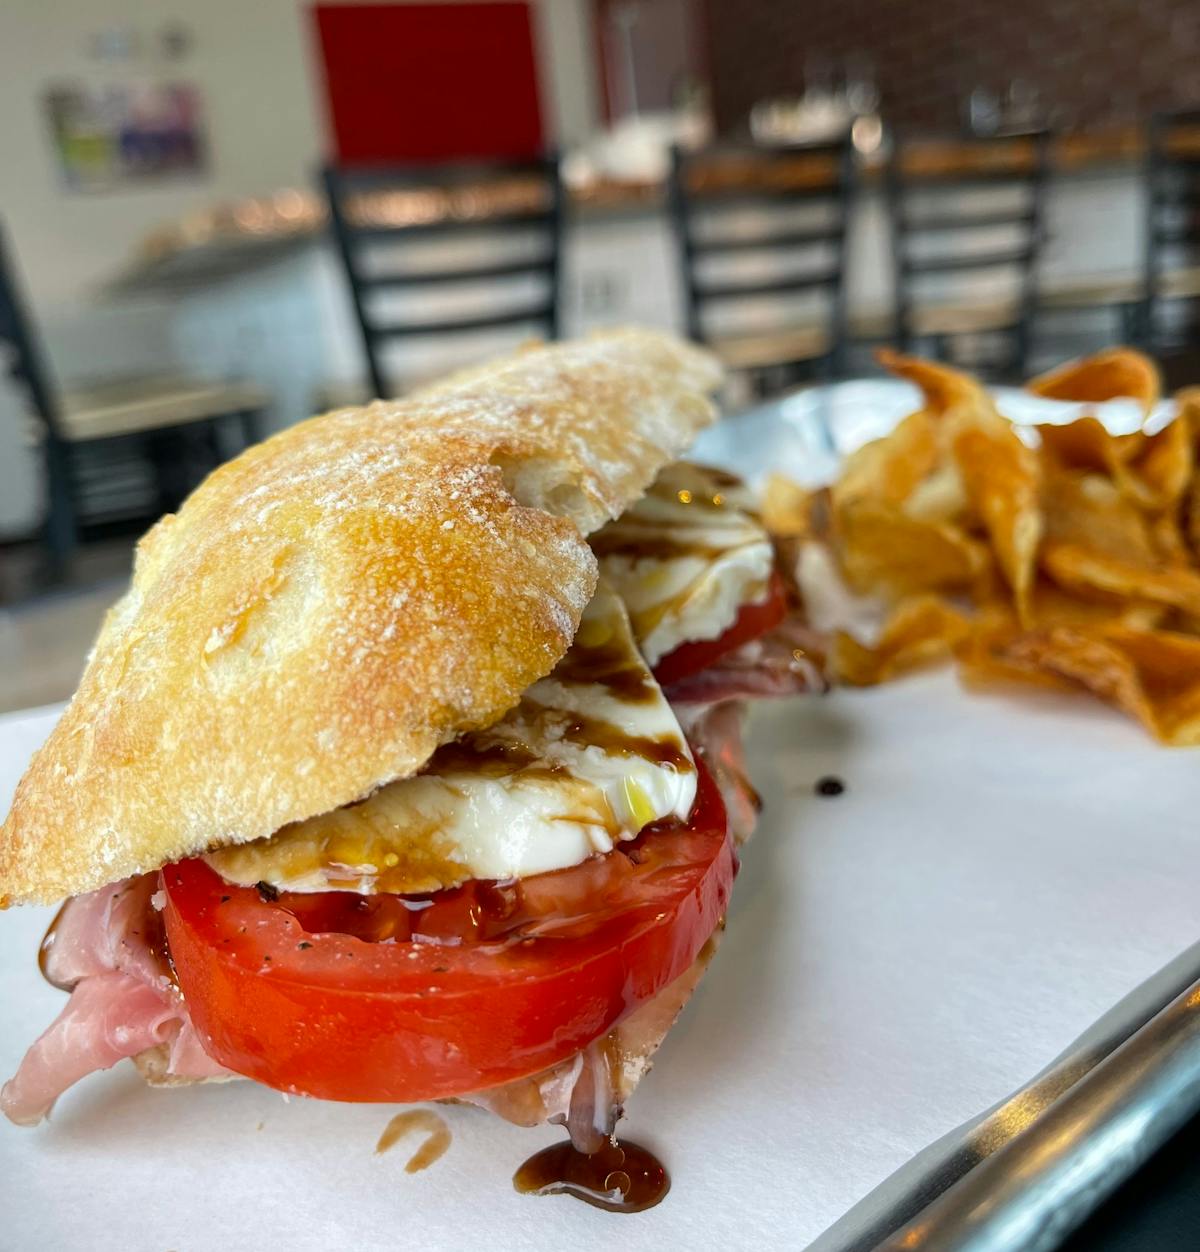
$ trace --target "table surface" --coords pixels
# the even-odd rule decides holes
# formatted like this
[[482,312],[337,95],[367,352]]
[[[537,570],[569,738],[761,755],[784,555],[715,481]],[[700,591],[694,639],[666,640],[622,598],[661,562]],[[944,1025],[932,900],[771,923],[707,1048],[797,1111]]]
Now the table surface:
[[[627,1133],[661,1152],[675,1179],[666,1203],[618,1229],[628,1246],[744,1247],[783,1233],[802,1245],[920,1148],[1019,1085],[1118,998],[1195,938],[1194,835],[1184,815],[1200,804],[1200,780],[1189,754],[1157,748],[1120,716],[1081,700],[967,698],[945,672],[879,689],[780,703],[755,715],[749,742],[753,774],[767,801],[762,828],[747,850],[721,955],[631,1105]],[[447,1111],[456,1141],[447,1157],[424,1176],[405,1177],[399,1156],[371,1157],[388,1109],[292,1101],[244,1084],[169,1092],[145,1090],[127,1066],[89,1079],[65,1097],[53,1121],[33,1132],[0,1125],[0,1187],[12,1246],[223,1248],[250,1228],[271,1229],[295,1248],[327,1248],[332,1237],[375,1248],[399,1211],[419,1220],[426,1246],[485,1239],[500,1246],[599,1246],[617,1233],[606,1216],[565,1200],[527,1201],[509,1191],[507,1177],[527,1152],[555,1137],[552,1131],[521,1132],[465,1108]],[[33,956],[49,910],[25,909],[0,918],[0,1068],[7,1072],[62,999],[37,977]],[[10,786],[49,717],[0,720],[3,783]],[[844,777],[849,790],[835,801],[814,797],[813,782],[828,772]],[[72,1179],[73,1204],[60,1204],[63,1177]]]
[[[51,1123],[30,1132],[0,1123],[1,1245],[74,1249],[185,1248],[193,1252],[244,1245],[250,1233],[293,1248],[392,1247],[399,1230],[419,1229],[423,1246],[604,1247],[618,1237],[628,1248],[803,1246],[922,1147],[1021,1085],[1116,1000],[1196,939],[1195,840],[1190,814],[1200,809],[1200,775],[1191,752],[1159,748],[1122,715],[1080,696],[967,696],[947,670],[882,687],[779,702],[754,712],[748,738],[750,769],[766,801],[761,827],[745,853],[721,953],[630,1106],[626,1133],[660,1153],[673,1175],[673,1191],[659,1208],[625,1221],[564,1199],[517,1197],[507,1181],[518,1163],[557,1132],[518,1130],[468,1108],[444,1111],[455,1138],[447,1157],[421,1176],[403,1174],[403,1149],[375,1158],[371,1150],[392,1109],[292,1100],[244,1082],[164,1092],[145,1089],[127,1065],[90,1078],[65,1096]],[[0,1071],[8,1073],[62,1000],[38,978],[33,954],[50,911],[20,908],[0,917]],[[755,442],[758,471],[823,433],[778,411],[718,427],[701,449],[709,459],[741,464]],[[0,717],[0,803],[56,712]],[[820,799],[813,783],[827,773],[846,779],[845,795]]]

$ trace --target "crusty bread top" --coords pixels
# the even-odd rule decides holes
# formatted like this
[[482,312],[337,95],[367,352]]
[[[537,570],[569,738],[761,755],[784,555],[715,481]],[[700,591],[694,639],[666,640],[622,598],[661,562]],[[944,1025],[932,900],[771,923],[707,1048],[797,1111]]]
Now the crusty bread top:
[[356,800],[386,782],[415,772],[441,742],[496,721],[566,652],[594,588],[597,563],[582,536],[622,511],[714,415],[708,397],[720,376],[709,356],[665,334],[628,329],[556,346],[533,347],[398,401],[339,411],[287,429],[214,472],[175,515],[163,518],[139,544],[132,585],[104,622],[76,695],[21,782],[0,837],[0,904],[57,899],[227,843],[249,842],[283,826]]

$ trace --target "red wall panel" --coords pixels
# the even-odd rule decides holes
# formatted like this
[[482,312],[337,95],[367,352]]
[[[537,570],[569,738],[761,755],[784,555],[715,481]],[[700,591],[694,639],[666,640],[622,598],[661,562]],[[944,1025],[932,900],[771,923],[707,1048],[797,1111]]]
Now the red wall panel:
[[533,155],[543,147],[543,133],[530,9],[528,3],[451,3],[447,4],[318,4],[313,9],[319,41],[334,159],[346,164]]

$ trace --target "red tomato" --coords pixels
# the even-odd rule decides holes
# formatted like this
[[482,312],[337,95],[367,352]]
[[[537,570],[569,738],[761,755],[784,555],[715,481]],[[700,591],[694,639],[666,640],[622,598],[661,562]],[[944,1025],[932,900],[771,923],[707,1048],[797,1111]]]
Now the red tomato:
[[786,591],[778,572],[772,572],[766,597],[759,602],[743,604],[734,622],[722,635],[712,640],[685,642],[660,659],[653,673],[661,685],[667,686],[706,669],[725,654],[773,629],[787,614]]
[[423,897],[283,893],[266,900],[258,889],[231,886],[199,859],[165,868],[167,941],[183,995],[207,1051],[226,1067],[278,1089],[341,1101],[420,1102],[485,1089],[541,1070],[577,1052],[687,969],[724,914],[736,866],[723,803],[711,778],[700,765],[697,800],[688,823],[661,822],[612,852],[574,867],[506,884],[477,882]]

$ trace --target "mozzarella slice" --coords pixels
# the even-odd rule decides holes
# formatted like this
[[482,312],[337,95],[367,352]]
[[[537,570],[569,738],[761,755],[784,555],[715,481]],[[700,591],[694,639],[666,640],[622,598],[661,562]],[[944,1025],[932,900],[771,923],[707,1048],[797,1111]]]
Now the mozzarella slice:
[[533,685],[516,708],[496,725],[441,747],[420,775],[387,785],[363,801],[288,827],[267,839],[210,853],[206,860],[228,881],[248,885],[265,882],[281,890],[415,893],[456,885],[468,879],[511,879],[571,866],[637,835],[648,824],[667,817],[686,819],[697,792],[695,765],[674,714],[638,651],[621,600],[603,582],[585,613],[573,646],[552,674]]
[[742,604],[760,602],[767,594],[774,554],[768,535],[758,520],[754,497],[740,480],[724,472],[679,462],[665,468],[647,494],[628,511],[590,538],[604,575],[626,603],[641,651],[651,666],[684,642],[716,639],[732,625]]

